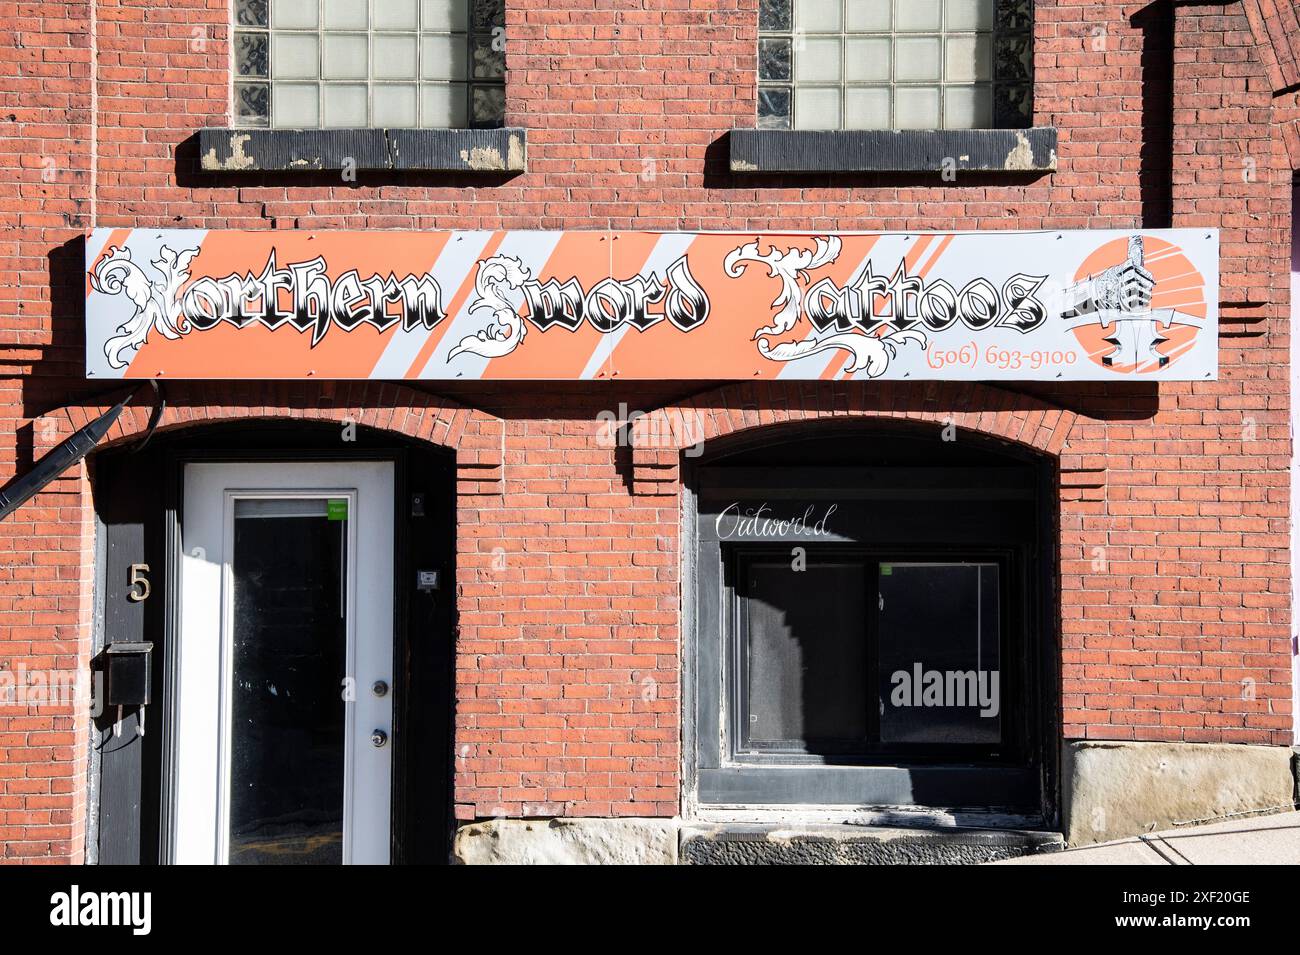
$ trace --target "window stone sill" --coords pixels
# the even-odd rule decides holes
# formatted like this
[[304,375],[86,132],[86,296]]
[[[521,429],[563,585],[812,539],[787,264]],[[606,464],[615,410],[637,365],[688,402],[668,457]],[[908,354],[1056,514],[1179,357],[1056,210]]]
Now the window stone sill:
[[467,129],[355,129],[299,130],[232,128],[207,128],[199,131],[199,151],[202,171],[213,173],[340,170],[346,168],[362,171],[386,170],[503,173],[526,171],[526,130],[522,128]]
[[733,129],[730,134],[730,168],[733,173],[819,172],[942,172],[948,170],[978,172],[1050,172],[1056,170],[1057,131],[1055,127],[1036,127],[1025,129],[934,130],[860,130],[842,131]]

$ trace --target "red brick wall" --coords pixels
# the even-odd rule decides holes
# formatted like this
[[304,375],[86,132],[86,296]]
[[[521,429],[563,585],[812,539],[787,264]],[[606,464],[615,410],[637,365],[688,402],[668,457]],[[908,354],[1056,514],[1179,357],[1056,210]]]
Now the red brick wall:
[[[732,177],[720,139],[728,128],[753,124],[757,0],[508,0],[508,123],[528,127],[530,172],[502,183],[425,173],[344,183],[328,174],[201,177],[191,137],[197,128],[228,123],[227,2],[207,0],[0,3],[0,209],[10,227],[0,233],[0,479],[24,470],[48,442],[40,416],[65,423],[69,404],[100,405],[100,388],[81,379],[81,279],[74,236],[93,225],[224,228],[877,229],[1125,228],[1168,224],[1222,228],[1224,306],[1220,380],[1214,383],[953,389],[894,384],[887,401],[938,413],[971,411],[970,426],[989,429],[1019,404],[1067,409],[1073,422],[1062,453],[1061,556],[1065,737],[1290,743],[1286,257],[1291,173],[1274,105],[1295,119],[1295,96],[1277,97],[1241,3],[1199,6],[1155,7],[1131,22],[1133,5],[1038,3],[1036,122],[1060,127],[1059,172],[1037,177],[937,180],[918,176]],[[709,415],[754,425],[773,416],[734,407],[744,393],[754,408],[794,404],[798,418],[850,406],[866,416],[887,409],[877,386],[716,392],[706,385],[509,387],[466,384],[434,390],[501,420],[502,494],[464,485],[460,509],[456,815],[673,814],[679,810],[679,492],[671,480],[629,490],[611,449],[598,443],[595,415],[620,404],[647,411],[700,394]],[[77,471],[0,525],[0,665],[83,666],[89,640],[89,495]],[[0,858],[78,859],[83,839],[85,724],[69,711],[0,709]],[[211,385],[181,391],[184,418],[240,403],[230,389]]]

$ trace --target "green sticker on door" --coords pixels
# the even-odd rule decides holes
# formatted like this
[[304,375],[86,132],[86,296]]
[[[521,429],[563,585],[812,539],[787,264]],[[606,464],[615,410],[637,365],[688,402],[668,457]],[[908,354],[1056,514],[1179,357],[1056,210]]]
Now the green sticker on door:
[[329,499],[327,502],[327,520],[332,521],[344,521],[348,519],[348,499]]

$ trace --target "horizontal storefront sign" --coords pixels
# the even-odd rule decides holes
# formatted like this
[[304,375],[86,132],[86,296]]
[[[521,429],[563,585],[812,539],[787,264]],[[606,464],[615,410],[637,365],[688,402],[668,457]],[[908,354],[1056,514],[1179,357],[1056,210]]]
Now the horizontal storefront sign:
[[87,240],[87,376],[98,378],[253,379],[725,379],[1206,380],[1217,376],[1218,233],[1214,230],[974,232],[952,234],[549,232],[243,232],[191,230],[99,229]]

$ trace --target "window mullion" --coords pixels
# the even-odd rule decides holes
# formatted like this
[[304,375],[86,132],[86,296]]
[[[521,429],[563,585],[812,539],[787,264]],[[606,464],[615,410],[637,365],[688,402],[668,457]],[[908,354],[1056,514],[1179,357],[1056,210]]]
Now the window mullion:
[[840,71],[839,88],[840,110],[840,129],[849,129],[848,104],[848,82],[847,78],[848,66],[848,0],[842,0],[841,7],[840,32]]
[[318,58],[317,71],[318,112],[317,119],[318,126],[325,126],[325,105],[324,101],[325,93],[324,60],[325,27],[324,18],[324,0],[318,0],[317,23],[317,54]]
[[[939,92],[939,128],[948,128],[947,106],[948,102],[947,90],[950,79],[948,72],[948,42],[949,32],[947,16],[949,12],[945,3],[942,8],[940,45],[939,50],[940,59],[939,64],[940,85]],[[978,54],[978,45],[973,42],[974,38],[977,34],[977,27],[972,29],[972,52],[977,58]],[[978,68],[972,68],[971,73],[973,78],[971,82],[972,89],[977,84]]]
[[375,40],[373,26],[373,0],[368,0],[367,7],[367,65],[366,72],[367,94],[367,125],[372,128],[377,125],[376,118],[375,96],[376,90],[374,74]]
[[880,747],[880,696],[879,645],[880,585],[879,577],[880,560],[870,557],[865,560],[863,570],[868,594],[865,635],[867,664],[866,671],[869,686],[865,698],[867,709],[867,736],[866,747],[868,751],[873,751]]

